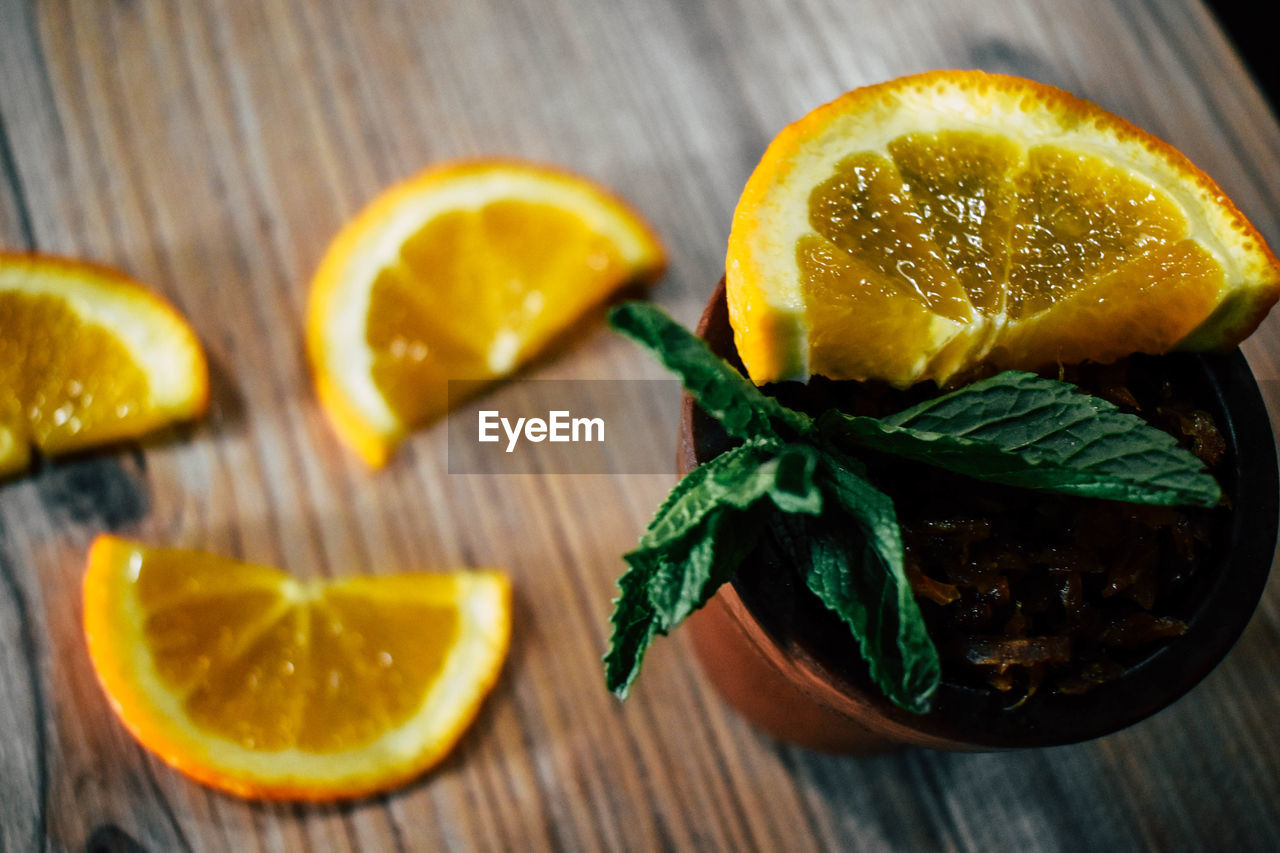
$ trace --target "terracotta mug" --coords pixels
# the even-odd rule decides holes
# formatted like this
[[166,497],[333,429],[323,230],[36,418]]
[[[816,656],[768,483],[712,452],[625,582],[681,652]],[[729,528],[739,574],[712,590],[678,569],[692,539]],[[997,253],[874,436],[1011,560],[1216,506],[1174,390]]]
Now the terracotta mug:
[[[1234,509],[1220,533],[1227,544],[1209,556],[1198,606],[1187,620],[1188,628],[1117,678],[1081,695],[1050,695],[1010,713],[995,693],[942,681],[928,714],[915,715],[892,704],[870,682],[860,661],[833,660],[809,627],[820,620],[787,609],[821,606],[813,597],[789,588],[791,574],[765,549],[749,557],[732,582],[723,586],[707,606],[690,617],[687,627],[704,672],[727,701],[756,726],[784,741],[831,752],[872,752],[904,744],[952,751],[1046,746],[1084,741],[1127,727],[1165,708],[1206,676],[1238,639],[1261,597],[1275,550],[1280,489],[1273,435],[1261,395],[1240,351],[1224,356],[1179,356],[1179,368],[1195,372],[1219,403],[1215,415],[1228,446],[1222,485]],[[717,426],[684,395],[677,461],[682,474],[727,448]],[[739,367],[721,280],[696,329],[715,352]]]

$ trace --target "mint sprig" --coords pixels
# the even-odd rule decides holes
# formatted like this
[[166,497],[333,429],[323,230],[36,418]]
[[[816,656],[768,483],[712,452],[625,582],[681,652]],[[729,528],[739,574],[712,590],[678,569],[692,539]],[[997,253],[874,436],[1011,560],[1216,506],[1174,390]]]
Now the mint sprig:
[[1066,383],[1011,370],[884,418],[855,417],[833,410],[813,419],[768,397],[697,338],[652,305],[630,302],[612,310],[609,322],[650,350],[679,377],[696,402],[742,444],[694,469],[673,489],[627,561],[612,619],[613,635],[604,661],[607,687],[624,699],[654,636],[667,633],[708,600],[767,534],[790,559],[806,586],[851,629],[873,679],[891,701],[912,711],[925,712],[941,678],[938,656],[905,576],[901,533],[891,499],[865,479],[865,469],[852,453],[859,448],[900,456],[992,482],[1052,492],[1141,503],[1217,505],[1222,492],[1202,463],[1167,434]]

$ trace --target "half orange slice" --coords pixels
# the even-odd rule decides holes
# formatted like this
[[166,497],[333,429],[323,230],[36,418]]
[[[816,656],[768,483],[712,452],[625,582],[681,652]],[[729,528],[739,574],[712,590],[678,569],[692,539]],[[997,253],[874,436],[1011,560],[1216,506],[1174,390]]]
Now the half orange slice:
[[0,253],[0,476],[23,470],[29,463],[32,445],[51,456],[140,435],[167,424],[201,415],[208,403],[208,369],[203,351],[191,327],[169,304],[120,272],[75,260],[45,256]]
[[307,322],[307,347],[321,404],[342,439],[373,467],[384,464],[394,446],[411,430],[443,415],[448,409],[448,381],[461,380],[472,390],[505,376],[538,354],[589,310],[627,284],[651,282],[664,270],[664,253],[652,229],[630,207],[598,185],[576,175],[519,161],[477,160],[434,167],[386,190],[341,231],[329,248],[313,280]]
[[91,661],[114,710],[134,736],[168,763],[197,780],[242,796],[323,800],[361,796],[402,784],[439,762],[466,729],[498,677],[510,635],[510,589],[504,574],[493,571],[417,574],[303,582],[274,569],[197,552],[148,547],[103,534],[92,546],[84,579],[84,625]]
[[1136,352],[1229,349],[1253,331],[1280,294],[1280,265],[1257,231],[1208,177],[1173,148],[1110,113],[1060,90],[1023,79],[965,71],[937,71],[854,90],[787,127],[771,144],[743,190],[734,218],[727,254],[727,295],[739,353],[756,383],[821,375],[837,379],[880,379],[902,387],[925,379],[941,383],[984,367],[1033,369],[1086,360],[1105,362]]

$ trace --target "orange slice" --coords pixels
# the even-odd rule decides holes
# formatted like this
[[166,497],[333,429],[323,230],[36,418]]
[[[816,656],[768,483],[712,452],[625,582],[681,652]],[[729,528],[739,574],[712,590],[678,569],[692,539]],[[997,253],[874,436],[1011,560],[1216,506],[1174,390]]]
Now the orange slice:
[[242,796],[323,800],[360,796],[387,789],[417,776],[440,760],[466,729],[499,674],[510,634],[510,591],[505,575],[492,571],[419,574],[301,582],[277,570],[196,552],[146,547],[103,534],[93,543],[84,580],[84,625],[91,661],[116,713],[135,737],[169,764],[197,780]]
[[29,465],[31,445],[52,456],[143,434],[163,425],[202,414],[208,402],[208,368],[202,348],[187,322],[166,302],[117,271],[74,260],[44,256],[0,253],[0,476],[19,472]]
[[321,404],[343,440],[373,466],[380,466],[405,433],[446,413],[449,380],[463,380],[472,391],[511,372],[537,354],[587,312],[626,284],[656,280],[665,265],[663,250],[650,228],[633,210],[599,186],[566,172],[520,162],[484,160],[446,164],[423,172],[386,190],[341,231],[327,252],[313,280],[307,323],[308,351]]
[[744,189],[734,217],[727,255],[727,295],[739,353],[756,383],[821,375],[837,379],[881,379],[902,387],[925,379],[942,383],[985,368],[1039,368],[1058,363],[1112,360],[1136,352],[1229,349],[1253,331],[1280,294],[1280,265],[1261,237],[1211,180],[1174,149],[1114,115],[1057,89],[1015,77],[940,70],[851,91],[786,128],[768,148]]

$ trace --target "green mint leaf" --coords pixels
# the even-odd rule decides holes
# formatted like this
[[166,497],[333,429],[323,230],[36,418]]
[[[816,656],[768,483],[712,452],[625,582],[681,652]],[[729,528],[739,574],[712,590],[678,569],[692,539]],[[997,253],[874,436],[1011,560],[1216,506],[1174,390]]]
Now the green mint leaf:
[[1008,485],[1089,497],[1147,503],[1217,505],[1221,490],[1199,462],[1170,436],[1065,383],[1009,371],[879,420],[829,411],[816,422],[766,396],[697,338],[650,304],[629,303],[610,312],[611,325],[653,352],[683,383],[699,406],[720,422],[729,435],[745,443],[695,469],[672,490],[627,561],[613,615],[610,648],[604,659],[607,686],[624,699],[655,636],[667,634],[729,579],[769,528],[814,594],[850,627],[873,679],[893,702],[913,712],[926,712],[940,680],[940,663],[905,575],[901,535],[892,501],[866,481],[864,466],[844,451],[852,444]]
[[637,550],[649,550],[663,547],[665,543],[674,542],[698,525],[709,511],[721,502],[732,498],[737,484],[750,478],[762,464],[777,456],[782,447],[781,442],[757,439],[726,451],[689,472],[672,490],[657,511],[640,540]]
[[678,324],[660,309],[643,302],[629,302],[615,307],[610,311],[609,322],[618,331],[650,350],[664,366],[679,376],[684,386],[700,407],[719,422],[730,436],[744,440],[770,437],[788,439],[807,431],[813,424],[808,416],[785,407],[761,392],[727,362],[712,353],[706,343]]
[[705,484],[717,473],[738,471],[748,473],[777,452],[765,442],[755,441],[732,449],[695,468],[676,484],[656,513],[635,551],[625,557],[629,566],[618,582],[620,591],[611,619],[613,627],[609,650],[604,658],[607,687],[621,698],[625,698],[639,670],[645,651],[660,628],[648,595],[650,579],[661,569],[662,561],[672,559],[668,552],[676,550],[677,543],[697,529],[715,506],[718,490]]
[[[725,554],[735,554],[738,541],[749,537],[753,545],[761,524],[749,512],[766,497],[782,512],[816,515],[823,510],[822,494],[815,480],[817,453],[806,445],[792,445],[782,449],[776,456],[751,470],[735,467],[718,471],[705,479],[704,490],[714,492],[716,504],[708,519],[704,536],[709,537],[705,554],[685,565],[666,562],[652,576],[649,583],[649,600],[664,632],[673,628],[704,603],[717,588],[731,577],[741,558],[734,559],[731,570],[722,576],[712,570],[726,568]],[[684,551],[696,556],[704,543],[696,542],[686,546],[669,540],[652,544],[642,541],[641,546],[626,559],[643,558],[656,553],[664,556]]]
[[630,567],[619,582],[621,593],[611,620],[614,627],[609,650],[604,658],[607,687],[624,699],[639,670],[645,652],[655,636],[668,633],[710,598],[736,571],[745,555],[755,548],[763,531],[758,506],[771,504],[785,512],[818,514],[824,505],[815,479],[819,454],[809,446],[755,442],[735,448],[695,469],[680,483],[664,503],[635,550],[624,556]]
[[803,573],[807,587],[848,625],[859,646],[872,678],[890,700],[909,711],[925,713],[940,680],[940,662],[907,579],[903,563],[903,543],[892,500],[861,477],[857,463],[834,454],[823,461],[821,484],[836,505],[818,518],[789,516],[780,523],[782,543]]
[[690,536],[677,546],[665,551],[639,553],[635,559],[652,564],[648,587],[648,594],[658,632],[666,635],[707,602],[718,588],[733,576],[745,555],[757,546],[763,528],[756,513],[739,511],[727,506],[721,506],[709,513],[695,536]]
[[1218,485],[1197,457],[1180,447],[1172,436],[1145,423],[1141,418],[1121,412],[1109,402],[1079,392],[1073,385],[1023,372],[1007,371],[882,419],[856,417],[830,410],[819,419],[819,433],[842,446],[853,444],[915,460],[984,480],[1025,488],[1096,498],[1151,504],[1216,506],[1222,496]]
[[609,649],[603,659],[607,688],[621,699],[625,699],[633,682],[639,671],[645,652],[656,634],[657,626],[647,593],[648,581],[655,568],[647,562],[637,561],[631,563],[618,582],[620,593],[610,620],[613,626]]
[[[693,529],[664,549],[638,550],[625,556],[630,568],[619,581],[621,593],[611,618],[614,628],[609,649],[604,658],[606,685],[619,699],[625,699],[640,669],[647,648],[657,635],[666,635],[694,609],[703,605],[719,586],[731,578],[746,555],[757,545],[763,529],[752,513],[721,506],[710,510]],[[662,608],[655,607],[652,597],[656,590],[660,595]]]

